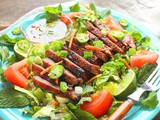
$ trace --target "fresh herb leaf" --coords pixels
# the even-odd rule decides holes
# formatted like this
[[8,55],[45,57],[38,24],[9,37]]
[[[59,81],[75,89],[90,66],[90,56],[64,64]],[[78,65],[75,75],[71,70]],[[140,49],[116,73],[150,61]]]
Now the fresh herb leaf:
[[4,63],[7,59],[9,56],[9,51],[8,47],[4,46],[2,46],[0,50],[0,58],[2,66],[2,69],[4,67]]
[[80,109],[81,108],[78,108],[74,105],[72,103],[68,103],[70,104],[67,104],[68,109],[79,119],[77,120],[97,120],[93,115]]
[[60,3],[59,6],[56,8],[60,11],[64,10],[63,9],[62,5]]
[[7,67],[14,63],[18,61],[15,54],[11,55],[6,61],[6,65]]
[[77,104],[77,105],[81,105],[82,104],[86,101],[90,102],[91,101],[92,101],[91,97],[82,97],[78,103]]
[[147,35],[146,37],[143,37],[138,44],[137,42],[136,45],[138,46],[137,49],[149,50],[150,48],[150,39]]
[[8,47],[4,46],[2,46],[0,50],[0,58],[3,62],[4,61],[9,57],[9,51]]
[[137,76],[137,81],[139,84],[143,84],[154,70],[155,69],[157,65],[150,63],[146,63],[148,64],[143,65],[140,69]]
[[25,94],[22,93],[10,88],[11,89],[5,89],[0,91],[0,106],[1,108],[16,107],[21,107],[29,105],[29,101],[27,97],[26,98]]
[[69,7],[70,11],[73,12],[79,12],[80,11],[80,7],[79,2],[74,5]]
[[[143,100],[140,101],[140,102],[143,107],[147,109],[151,109],[149,108],[154,109],[155,109],[159,102],[157,98],[157,95],[155,91],[151,91],[153,92],[149,92],[147,96],[146,94],[146,97],[144,94],[141,98]],[[143,97],[145,96],[146,98],[147,99],[142,98]]]
[[111,11],[107,9],[103,9],[105,10],[99,11],[97,12],[97,16],[102,19],[108,17],[106,16],[111,15]]
[[93,92],[94,90],[95,89],[91,86],[88,85],[84,87],[82,95],[86,94],[87,93]]
[[60,17],[62,13],[62,9],[63,9],[61,5],[57,6],[59,7],[44,7],[44,11],[46,12],[47,16],[47,23],[49,23],[58,19],[60,18],[58,17]]
[[1,67],[0,69],[0,81],[2,82],[6,82],[6,79],[4,75],[4,71]]
[[130,57],[136,54],[137,53],[136,49],[132,48],[130,48],[127,52],[126,54]]
[[89,6],[91,10],[93,10],[96,14],[97,11],[95,6],[92,2]]
[[53,14],[55,14],[59,16],[61,15],[60,6],[59,8],[55,7],[46,7],[44,8],[45,12],[47,12]]

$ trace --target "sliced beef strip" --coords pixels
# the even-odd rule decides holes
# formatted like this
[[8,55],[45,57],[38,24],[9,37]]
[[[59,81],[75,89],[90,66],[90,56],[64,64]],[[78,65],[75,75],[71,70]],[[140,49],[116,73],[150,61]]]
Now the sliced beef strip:
[[91,33],[92,32],[87,31],[87,35],[89,36],[89,40],[91,41],[95,41],[100,39]]
[[68,58],[76,64],[82,68],[94,74],[95,74],[95,75],[100,73],[100,66],[96,65],[90,63],[82,57],[73,51],[64,46],[63,45],[63,49],[67,51],[68,53]]
[[[59,78],[61,79],[72,85],[75,85],[79,83],[83,83],[83,79],[81,78],[76,78],[72,73],[65,69],[64,74]],[[47,67],[51,66],[55,64],[55,62],[48,58],[45,58],[41,61],[43,61],[43,65],[46,67]]]
[[[105,54],[110,57],[113,57],[112,52],[112,50],[109,46],[105,45],[103,47],[105,50]],[[94,41],[98,40],[98,37],[97,37],[88,31],[87,32],[87,33],[89,37],[90,41]]]
[[103,34],[99,29],[92,25],[93,24],[87,21],[86,24],[87,29],[93,34],[95,35],[100,39],[106,44],[114,50],[112,51],[118,52],[122,54],[125,52],[118,46],[114,43],[108,39],[109,38],[103,35]]
[[[94,55],[98,57],[98,58],[104,62],[107,62],[108,61],[108,57],[106,56],[107,55],[102,52],[97,51],[99,52],[94,52]],[[80,47],[85,48],[86,45],[89,45],[87,43],[81,44],[76,41],[76,39],[73,39],[73,43],[74,43],[78,46],[82,46]]]
[[62,97],[66,97],[71,99],[74,100],[78,100],[79,98],[79,96],[74,93],[76,92],[72,91],[68,91],[64,93],[62,91],[61,93],[60,87],[56,85],[54,85],[42,78],[38,76],[34,76],[32,79],[35,85],[36,86],[48,91],[53,93],[57,95]]
[[32,66],[32,70],[34,74],[40,76],[48,81],[52,83],[54,83],[54,81],[50,79],[47,73],[41,76],[40,73],[45,70],[43,67],[37,64],[33,63]]
[[[71,50],[72,50],[78,54],[83,57],[84,55],[84,51],[89,51],[87,50],[81,46],[79,46],[74,43],[72,43],[72,45]],[[86,60],[93,64],[100,65],[101,65],[101,61],[97,56],[93,55],[92,58],[87,58]],[[66,47],[68,47],[69,43],[70,42],[66,42]]]
[[134,38],[132,36],[125,34],[125,38],[124,36],[123,40],[121,40],[123,44],[124,45],[125,45],[127,51],[129,48],[133,48],[136,49],[136,46]]
[[64,62],[60,63],[73,74],[77,77],[80,78],[84,78],[82,79],[88,80],[90,77],[90,75],[85,71],[77,65],[75,64],[67,58],[65,58],[58,56],[57,55],[54,51],[50,50],[47,50],[46,52],[46,56],[51,59],[55,61],[56,62],[58,62],[62,60]]
[[[124,39],[120,41],[117,45],[122,48],[122,49],[126,51],[130,48],[132,48],[136,49],[136,47],[134,39],[132,36],[125,34],[125,35]],[[99,20],[95,20],[97,21],[94,21],[94,25],[99,29],[102,30],[100,29],[106,28],[108,30],[106,25],[102,24],[101,24]],[[121,45],[122,42],[123,45]]]
[[106,26],[108,25],[102,24],[101,23],[98,19],[93,22],[93,23],[98,29],[103,30],[101,29],[105,28],[109,31],[111,30]]

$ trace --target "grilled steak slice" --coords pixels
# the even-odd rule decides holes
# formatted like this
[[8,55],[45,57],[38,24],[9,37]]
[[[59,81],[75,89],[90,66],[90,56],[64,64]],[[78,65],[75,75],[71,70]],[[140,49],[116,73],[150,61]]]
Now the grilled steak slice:
[[67,47],[63,46],[63,49],[67,51],[68,53],[68,58],[76,64],[82,68],[94,74],[99,74],[100,72],[100,66],[92,64],[87,61],[79,55],[73,51],[68,49]]
[[[105,56],[107,55],[102,52],[94,52],[94,55],[98,57],[98,58],[104,62],[107,62],[108,58],[109,57]],[[73,41],[73,43],[77,44],[77,46],[80,46],[85,49],[85,46],[89,44],[85,43],[83,44],[79,44],[76,40],[75,38]]]
[[93,24],[99,29],[102,30],[103,28],[107,28],[105,29],[109,31],[111,30],[106,26],[108,25],[102,24],[101,23],[98,19],[96,20],[95,20]]
[[[105,50],[105,54],[110,57],[113,57],[112,52],[112,50],[109,46],[105,45],[103,47]],[[95,41],[99,39],[94,35],[88,31],[87,32],[87,33],[89,37],[89,38],[91,41]]]
[[136,47],[134,39],[132,36],[125,34],[125,36],[122,41],[123,45],[125,45],[127,51],[129,48],[133,48],[136,49]]
[[40,76],[48,81],[52,83],[54,83],[54,81],[50,79],[47,73],[41,76],[40,73],[45,70],[43,67],[34,63],[32,65],[32,70],[34,74]]
[[92,41],[98,40],[100,39],[91,33],[92,32],[87,31],[87,35],[89,36],[89,40]]
[[[72,43],[72,47],[71,50],[72,50],[78,54],[83,57],[84,53],[84,51],[88,51],[86,49],[81,46],[76,45],[75,43]],[[86,60],[90,62],[91,63],[98,65],[100,65],[101,61],[97,56],[93,55],[92,58],[87,58]],[[69,43],[70,42],[66,42],[66,46],[68,47]]]
[[46,56],[51,59],[55,61],[55,62],[59,62],[59,61],[63,60],[63,62],[61,64],[72,73],[77,77],[80,78],[84,78],[82,79],[88,80],[89,78],[89,77],[85,71],[81,68],[69,60],[69,59],[58,56],[57,55],[54,51],[50,50],[47,50],[46,52]]
[[[61,79],[72,85],[75,85],[79,83],[83,83],[83,79],[81,78],[76,78],[72,73],[65,69],[64,74],[59,78]],[[41,61],[43,61],[43,65],[46,67],[47,67],[51,66],[55,64],[55,62],[48,58],[45,58]]]
[[42,78],[38,76],[34,76],[32,79],[35,85],[36,86],[48,91],[53,93],[59,96],[66,97],[67,97],[73,100],[78,100],[79,98],[79,96],[74,93],[76,92],[72,91],[68,91],[65,93],[61,92],[60,88],[59,87],[59,86],[51,84],[51,83]]
[[112,51],[118,52],[123,54],[124,52],[121,48],[114,43],[107,38],[109,37],[104,36],[102,32],[97,28],[93,26],[90,22],[87,21],[86,24],[87,29],[93,34],[95,35],[100,39],[106,44],[114,50]]

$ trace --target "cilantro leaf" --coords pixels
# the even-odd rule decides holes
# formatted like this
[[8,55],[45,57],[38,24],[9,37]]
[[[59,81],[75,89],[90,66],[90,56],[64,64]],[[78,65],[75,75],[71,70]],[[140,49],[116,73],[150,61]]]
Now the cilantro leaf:
[[97,11],[95,6],[92,2],[89,6],[91,10],[93,10],[96,14]]
[[93,92],[94,90],[95,89],[91,86],[88,85],[84,87],[82,95],[86,94],[87,93]]
[[67,106],[70,111],[76,116],[78,120],[97,120],[93,115],[87,112],[82,110],[79,108],[75,106],[71,103],[68,103]]
[[61,5],[57,6],[59,7],[44,7],[44,11],[46,12],[47,16],[47,23],[57,20],[59,17],[59,15],[60,17],[62,13],[62,9],[63,9]]
[[92,101],[91,97],[82,97],[78,103],[77,104],[77,105],[81,105],[82,104],[86,101],[90,102],[91,101]]
[[80,7],[79,2],[74,5],[69,7],[70,11],[73,12],[79,12],[80,11]]
[[62,5],[60,3],[59,6],[56,8],[60,11],[64,10],[63,9]]
[[109,15],[111,15],[111,11],[107,9],[103,9],[105,10],[99,11],[97,13],[98,17],[101,18],[105,18]]
[[147,97],[145,97],[147,98],[140,101],[140,102],[143,107],[147,109],[152,108],[150,109],[155,109],[159,102],[157,98],[157,95],[155,91],[151,91],[153,92],[149,92]]

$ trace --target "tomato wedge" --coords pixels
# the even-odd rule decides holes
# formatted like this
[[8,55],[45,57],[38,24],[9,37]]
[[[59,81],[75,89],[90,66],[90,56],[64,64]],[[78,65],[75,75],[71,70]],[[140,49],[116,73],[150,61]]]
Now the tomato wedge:
[[[66,25],[69,25],[70,24],[70,20],[68,18],[70,18],[72,21],[75,22],[75,19],[74,18],[75,16],[80,16],[81,15],[81,12],[71,12],[67,14],[63,14],[61,17],[60,20],[66,24]],[[67,17],[69,17],[67,18]]]
[[23,88],[27,88],[27,78],[29,74],[30,68],[29,66],[25,60],[22,60],[22,61],[15,63],[9,67],[4,71],[4,74],[8,81],[15,85]]
[[85,101],[84,104],[83,104],[80,106],[82,110],[86,111],[90,113],[96,117],[97,118],[98,118],[106,114],[111,106],[112,104],[113,99],[111,93],[110,95],[109,91],[105,90],[103,90],[99,93],[94,94],[91,96],[92,100],[91,102]]
[[113,18],[110,14],[106,19],[106,24],[111,30],[115,30],[124,31],[124,28]]
[[154,52],[143,50],[141,50],[140,53],[134,56],[131,56],[130,63],[132,68],[133,67],[138,67],[139,68],[145,64],[149,62],[155,64],[156,64],[156,62],[158,58],[158,54],[157,54]]

